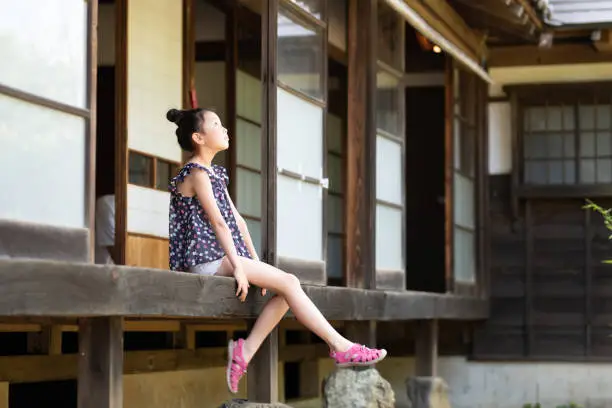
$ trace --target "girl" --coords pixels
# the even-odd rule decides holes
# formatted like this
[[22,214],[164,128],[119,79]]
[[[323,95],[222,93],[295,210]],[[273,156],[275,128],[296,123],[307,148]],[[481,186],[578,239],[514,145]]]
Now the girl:
[[[173,109],[167,112],[167,119],[177,125],[176,136],[182,149],[193,154],[191,159],[170,182],[171,201],[170,208],[170,269],[175,271],[190,272],[208,276],[233,276],[237,282],[236,296],[244,303],[251,283],[261,288],[268,288],[278,294],[266,304],[247,338],[228,342],[227,384],[230,391],[236,394],[240,379],[246,372],[247,366],[264,340],[291,307],[297,319],[326,342],[330,348],[330,356],[339,367],[373,365],[386,357],[386,350],[371,349],[351,342],[342,336],[333,328],[303,291],[296,276],[259,261],[244,219],[238,213],[227,192],[228,177],[225,168],[211,164],[215,155],[229,147],[228,133],[215,113],[206,109],[180,110]],[[266,295],[266,289],[262,289],[262,295]]]

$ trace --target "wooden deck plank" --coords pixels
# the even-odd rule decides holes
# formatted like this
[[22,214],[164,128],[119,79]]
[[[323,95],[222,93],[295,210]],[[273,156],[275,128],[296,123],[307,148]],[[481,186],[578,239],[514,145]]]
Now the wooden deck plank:
[[[0,260],[0,317],[20,316],[25,317],[47,316],[53,317],[122,316],[128,317],[201,318],[255,318],[269,297],[263,298],[253,289],[245,303],[240,302],[234,297],[235,280],[223,277],[209,277],[151,269],[35,260],[10,260]],[[438,319],[479,320],[487,317],[489,308],[486,300],[450,295],[407,291],[403,292],[334,287],[304,286],[304,290],[329,320],[391,320]]]

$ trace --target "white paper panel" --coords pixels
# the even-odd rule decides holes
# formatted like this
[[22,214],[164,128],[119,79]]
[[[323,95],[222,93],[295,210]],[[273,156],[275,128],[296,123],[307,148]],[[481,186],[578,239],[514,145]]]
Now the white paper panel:
[[261,175],[238,167],[237,172],[237,192],[236,190],[237,198],[236,206],[240,213],[257,217],[261,217]]
[[327,128],[327,144],[328,150],[338,153],[342,153],[343,151],[342,135],[343,131],[342,120],[340,117],[328,113],[326,122]]
[[182,3],[174,0],[129,0],[128,5],[128,69],[128,105],[127,109],[128,127],[128,147],[137,150],[174,161],[181,161],[181,151],[174,135],[175,125],[166,120],[165,115],[169,108],[180,108],[182,104]]
[[168,237],[169,225],[169,208],[170,194],[167,192],[145,188],[133,185],[128,185],[127,196],[127,228],[128,232],[146,234],[166,238]]
[[323,253],[322,248],[322,215],[323,211],[322,200],[322,188],[318,186],[293,179],[282,175],[277,175],[277,247],[278,255],[305,260],[322,260]]
[[524,129],[531,131],[560,130],[573,130],[575,122],[573,107],[549,106],[550,107],[531,107],[525,108],[524,119]]
[[327,225],[328,231],[339,233],[344,232],[344,202],[342,198],[329,194],[327,201]]
[[612,110],[609,105],[583,105],[579,107],[580,123],[580,128],[586,130],[592,130],[596,129],[601,130],[609,130],[611,125],[610,124],[612,114]]
[[312,177],[321,178],[322,174],[323,156],[323,110],[319,107],[312,104],[279,88],[277,92],[278,111],[277,116],[277,144],[278,148],[277,161],[279,167]]
[[454,275],[456,281],[465,282],[475,282],[475,235],[474,233],[455,228],[454,239]]
[[85,227],[85,126],[84,119],[0,95],[0,192],[0,218],[69,227]]
[[0,83],[73,106],[86,107],[87,46],[87,2],[79,0],[20,0],[12,2],[2,2],[2,11],[0,15]]
[[168,238],[168,210],[170,203],[170,193],[128,184],[128,194],[127,205],[128,209],[127,226],[128,232],[152,235],[157,237]]
[[493,175],[508,174],[512,171],[511,129],[511,114],[510,103],[506,102],[500,103],[489,103],[488,110],[488,122],[489,174]]
[[[600,157],[612,155],[612,132],[600,130],[595,133],[585,131],[581,132],[579,137],[580,143],[580,157],[593,157],[597,156]],[[566,145],[568,144],[567,139],[573,140],[573,135],[568,135],[571,136],[566,139]],[[574,156],[566,155],[569,158]]]
[[343,246],[342,237],[334,236],[328,236],[327,241],[327,274],[328,278],[341,278],[343,275]]
[[376,198],[402,206],[402,185],[404,178],[401,163],[401,145],[394,141],[388,139],[381,136],[377,136],[376,143]]
[[261,123],[261,118],[262,112],[261,108],[262,98],[262,83],[261,79],[252,76],[242,71],[238,70],[236,74],[237,88],[237,114],[257,123]]
[[403,227],[401,210],[378,204],[376,207],[376,268],[390,270],[404,270],[402,255],[402,249],[403,245],[402,238],[402,233]]
[[454,187],[453,191],[454,195],[454,222],[466,228],[475,229],[475,211],[474,188],[474,182],[458,173],[455,173],[454,178]]
[[246,218],[245,220],[254,245],[259,257],[262,258],[262,250],[261,241],[262,239],[261,222],[259,221]]
[[237,163],[243,165],[257,169],[261,169],[261,128],[258,126],[240,119],[237,119],[236,128],[236,135]]

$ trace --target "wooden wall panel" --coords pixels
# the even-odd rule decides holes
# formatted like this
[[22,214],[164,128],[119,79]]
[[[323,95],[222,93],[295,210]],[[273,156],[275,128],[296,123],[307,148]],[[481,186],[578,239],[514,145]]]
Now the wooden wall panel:
[[[573,360],[612,360],[612,329],[609,324],[612,314],[612,267],[602,262],[612,257],[612,245],[600,215],[582,210],[583,200],[570,198],[546,199],[529,199],[520,202],[517,220],[512,217],[510,194],[510,176],[490,176],[491,189],[490,202],[490,242],[491,318],[476,328],[472,351],[474,358],[482,360],[492,359]],[[612,207],[612,199],[595,200],[605,208]]]
[[169,267],[169,245],[168,240],[164,238],[150,237],[128,233],[126,249],[126,265],[130,266],[149,267],[167,270]]

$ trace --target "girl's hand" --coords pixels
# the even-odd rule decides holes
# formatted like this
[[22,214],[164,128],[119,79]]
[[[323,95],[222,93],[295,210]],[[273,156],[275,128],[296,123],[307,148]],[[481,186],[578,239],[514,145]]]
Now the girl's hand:
[[248,293],[249,286],[250,286],[245,274],[244,273],[241,266],[239,266],[234,269],[234,276],[237,282],[237,287],[236,296],[239,297],[240,301],[243,302],[245,301]]
[[262,296],[266,296],[267,292],[267,289],[263,288],[261,288],[261,294]]

